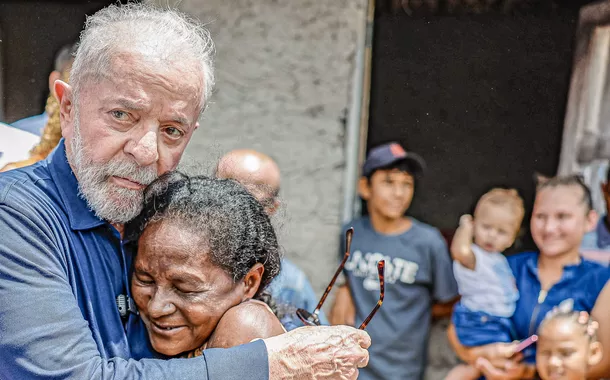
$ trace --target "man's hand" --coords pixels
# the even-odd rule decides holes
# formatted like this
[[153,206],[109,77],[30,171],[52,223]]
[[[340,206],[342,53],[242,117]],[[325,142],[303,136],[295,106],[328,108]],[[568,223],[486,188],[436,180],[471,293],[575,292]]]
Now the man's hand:
[[371,343],[370,336],[364,331],[345,326],[310,326],[299,328],[279,336],[263,339],[268,349],[270,380],[289,379],[294,380],[335,379],[339,380],[358,379],[358,368],[364,367],[368,364],[369,356],[367,349]]
[[329,320],[332,325],[342,325],[355,326],[355,315],[356,313],[354,304],[348,286],[344,285],[337,289],[335,301],[332,307]]

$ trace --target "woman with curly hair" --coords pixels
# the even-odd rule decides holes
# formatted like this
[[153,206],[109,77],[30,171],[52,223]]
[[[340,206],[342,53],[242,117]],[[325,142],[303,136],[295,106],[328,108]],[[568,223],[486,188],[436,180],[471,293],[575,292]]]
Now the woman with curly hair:
[[202,176],[189,177],[178,172],[171,172],[154,181],[145,191],[143,211],[126,228],[128,240],[137,243],[137,253],[134,259],[131,287],[133,297],[149,335],[153,348],[163,355],[188,357],[199,356],[205,348],[236,346],[253,340],[283,334],[285,330],[269,306],[263,302],[269,298],[264,289],[280,271],[280,254],[275,232],[262,206],[244,187],[232,180],[213,179]]

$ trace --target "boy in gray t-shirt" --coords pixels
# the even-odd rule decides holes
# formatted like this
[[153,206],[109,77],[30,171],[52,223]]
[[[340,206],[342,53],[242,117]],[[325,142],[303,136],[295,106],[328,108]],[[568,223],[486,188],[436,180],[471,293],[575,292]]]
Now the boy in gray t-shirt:
[[[342,314],[347,303],[342,297],[352,298],[355,309],[355,319],[360,323],[367,315],[379,298],[379,284],[376,264],[381,259],[386,260],[385,279],[385,297],[383,305],[367,327],[373,343],[369,349],[370,359],[368,366],[360,370],[359,379],[422,380],[426,364],[426,355],[432,306],[435,302],[450,303],[457,297],[457,286],[453,277],[449,253],[443,238],[437,229],[404,215],[411,202],[414,189],[414,175],[421,172],[424,167],[423,161],[419,156],[406,152],[398,143],[390,143],[372,149],[363,167],[359,188],[360,195],[367,203],[369,216],[357,219],[345,226],[354,228],[351,256],[345,267],[345,271],[349,292],[339,290],[332,313]],[[333,322],[350,323],[355,321],[340,321],[333,317]],[[341,246],[341,257],[345,247]]]

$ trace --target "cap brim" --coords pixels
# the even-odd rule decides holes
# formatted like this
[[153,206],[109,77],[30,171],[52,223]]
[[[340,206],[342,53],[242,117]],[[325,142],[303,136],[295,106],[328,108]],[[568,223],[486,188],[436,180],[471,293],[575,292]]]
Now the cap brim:
[[413,172],[410,174],[417,175],[423,175],[426,169],[426,165],[424,159],[416,153],[411,153],[409,152],[404,155],[400,157],[395,157],[385,162],[378,162],[374,165],[367,165],[367,161],[363,166],[362,173],[363,176],[369,176],[373,172],[378,169],[386,167],[396,163],[404,161],[409,163],[409,169]]
[[413,165],[414,174],[423,174],[426,170],[426,164],[423,158],[419,155],[415,153],[408,152],[404,158],[402,158],[403,160],[411,162]]

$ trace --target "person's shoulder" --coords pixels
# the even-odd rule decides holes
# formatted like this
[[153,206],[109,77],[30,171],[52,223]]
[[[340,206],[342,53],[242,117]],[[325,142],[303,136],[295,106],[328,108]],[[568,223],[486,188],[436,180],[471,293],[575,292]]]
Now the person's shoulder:
[[539,253],[535,251],[527,251],[523,252],[517,253],[507,256],[507,261],[512,265],[518,265],[525,262],[537,257]]
[[285,257],[281,259],[281,272],[284,273],[287,278],[291,281],[295,281],[299,278],[305,277],[305,274],[298,266]]
[[515,275],[521,269],[526,268],[526,263],[533,260],[537,260],[539,253],[536,251],[526,251],[512,254],[506,256],[506,259],[510,267]]
[[17,129],[28,132],[35,135],[40,136],[45,125],[48,119],[46,112],[41,114],[27,117],[16,121],[11,124],[11,126]]
[[349,228],[354,228],[355,231],[365,229],[369,229],[371,228],[369,220],[370,219],[366,216],[362,216],[354,219],[349,222],[344,224],[341,229],[343,235]]
[[429,241],[438,242],[444,242],[445,240],[439,229],[433,226],[426,223],[420,221],[414,218],[410,218],[412,222],[412,226],[410,230],[409,230],[404,233],[416,233],[419,237]]
[[262,339],[281,334],[286,331],[279,320],[267,304],[257,300],[248,300],[237,305],[227,310],[220,320],[208,344],[208,348],[226,348],[250,342],[254,339]]
[[0,203],[18,203],[25,200],[23,199],[35,197],[40,199],[40,195],[45,194],[46,184],[51,178],[45,161],[41,161],[30,166],[7,171],[0,174]]
[[596,279],[599,284],[604,285],[610,278],[610,268],[600,263],[582,258],[582,272],[586,275],[591,276]]

